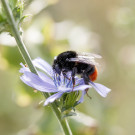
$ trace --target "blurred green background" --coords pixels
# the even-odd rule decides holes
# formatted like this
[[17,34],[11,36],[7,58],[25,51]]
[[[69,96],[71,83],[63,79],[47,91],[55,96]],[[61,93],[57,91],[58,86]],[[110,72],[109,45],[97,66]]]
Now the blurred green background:
[[[107,98],[103,98],[94,91],[93,89],[89,90],[89,95],[93,98],[90,100],[86,95],[84,103],[80,104],[77,108],[82,113],[81,117],[78,116],[69,118],[69,122],[74,135],[135,135],[135,6],[135,0],[53,0],[25,0],[25,7],[24,14],[32,14],[32,16],[26,19],[23,25],[23,38],[27,48],[32,58],[40,57],[46,60],[52,65],[53,57],[66,50],[71,50],[101,54],[103,58],[100,62],[98,78],[96,82],[103,84],[112,89]],[[19,70],[21,62],[25,63],[19,52],[15,42],[7,33],[2,33],[0,36],[0,135],[60,135],[62,134],[57,120],[50,107],[44,107],[39,103],[45,99],[39,92],[35,93],[32,88],[29,87],[22,83],[19,78],[20,75]]]

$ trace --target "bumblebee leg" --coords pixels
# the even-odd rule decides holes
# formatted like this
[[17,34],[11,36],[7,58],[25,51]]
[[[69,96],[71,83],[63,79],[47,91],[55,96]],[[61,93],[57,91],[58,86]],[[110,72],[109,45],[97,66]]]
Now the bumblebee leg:
[[64,70],[65,71],[62,71],[63,74],[66,79],[70,80],[70,78],[68,78],[66,73],[68,72]]
[[75,75],[77,72],[77,68],[75,66],[72,70],[72,75],[71,73],[72,78],[73,86],[72,92],[75,86]]
[[85,71],[82,75],[83,79],[84,79],[84,83],[87,84],[89,84],[89,78],[86,72]]
[[[89,78],[86,72],[85,72],[82,74],[85,84],[89,84],[88,81],[89,83]],[[87,95],[91,100],[91,96],[89,96],[88,91],[88,89],[85,90]]]
[[92,99],[92,98],[88,93],[88,89],[86,89],[86,93],[89,98]]

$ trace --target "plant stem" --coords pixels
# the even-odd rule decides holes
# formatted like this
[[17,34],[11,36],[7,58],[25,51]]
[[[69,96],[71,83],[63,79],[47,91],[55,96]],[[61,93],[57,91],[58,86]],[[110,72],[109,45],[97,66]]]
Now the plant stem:
[[[7,0],[1,0],[3,5],[3,7],[7,16],[8,21],[11,27],[13,34],[14,37],[17,43],[19,49],[21,53],[21,54],[23,57],[28,66],[31,71],[32,72],[36,74],[37,74],[37,73],[36,69],[32,63],[32,61],[28,52],[25,46],[21,37],[18,29],[13,15],[11,9],[8,4]],[[61,118],[61,114],[58,108],[57,107],[55,102],[51,104],[50,105],[52,109],[56,115],[56,117],[57,117],[60,124],[65,134],[66,135],[72,135],[72,133],[70,129],[66,120],[62,120]],[[44,98],[48,98],[50,96],[49,93],[44,93],[42,94],[46,97]]]
[[50,105],[52,108],[61,126],[61,127],[63,130],[65,134],[66,135],[72,135],[72,133],[68,123],[66,119],[61,119],[61,114],[58,108],[57,107],[55,102],[51,103]]
[[1,0],[4,8],[5,10],[5,12],[7,16],[8,21],[11,27],[13,34],[14,37],[17,43],[19,49],[25,61],[29,67],[31,71],[32,72],[36,74],[37,74],[37,72],[35,68],[32,63],[32,61],[26,48],[23,42],[19,32],[14,18],[11,10],[7,2],[7,0]]

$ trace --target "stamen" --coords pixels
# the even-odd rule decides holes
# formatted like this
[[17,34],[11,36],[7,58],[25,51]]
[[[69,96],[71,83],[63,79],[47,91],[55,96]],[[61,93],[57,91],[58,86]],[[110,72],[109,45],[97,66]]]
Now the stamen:
[[67,87],[71,87],[72,81],[71,79],[70,79],[66,86]]
[[56,74],[54,74],[54,80],[53,80],[56,87],[58,87],[57,84],[56,78]]

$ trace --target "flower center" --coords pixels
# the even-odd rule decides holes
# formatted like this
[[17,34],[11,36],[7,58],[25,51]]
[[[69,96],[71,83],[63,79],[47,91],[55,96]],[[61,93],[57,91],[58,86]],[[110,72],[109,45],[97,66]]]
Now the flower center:
[[63,91],[61,92],[67,91],[70,87],[70,90],[73,86],[72,79],[68,79],[62,75],[55,75],[54,78],[54,83],[58,90],[59,91]]

